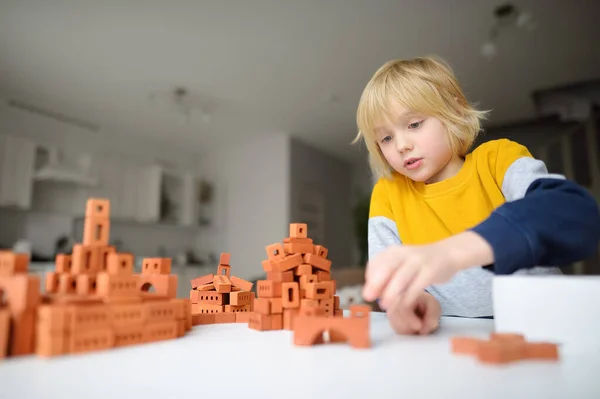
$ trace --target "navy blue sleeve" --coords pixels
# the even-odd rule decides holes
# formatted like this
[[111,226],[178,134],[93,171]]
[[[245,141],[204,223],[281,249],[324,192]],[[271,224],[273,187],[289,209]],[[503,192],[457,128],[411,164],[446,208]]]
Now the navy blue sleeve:
[[484,267],[498,275],[511,274],[521,269],[537,266],[563,266],[590,257],[597,251],[600,240],[600,212],[596,201],[584,188],[569,180],[548,178],[541,178],[532,182],[523,198],[505,203],[494,211],[485,221],[471,229],[485,238],[494,250],[494,264]]

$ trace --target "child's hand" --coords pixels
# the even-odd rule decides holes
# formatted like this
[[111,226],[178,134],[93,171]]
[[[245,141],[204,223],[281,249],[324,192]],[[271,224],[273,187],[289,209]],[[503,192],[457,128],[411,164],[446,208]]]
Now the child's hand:
[[399,300],[386,312],[390,321],[392,328],[399,334],[404,334],[408,335],[419,334],[424,335],[429,334],[436,330],[439,324],[439,320],[441,315],[441,307],[438,301],[430,294],[426,292],[422,292],[411,307],[399,306]]
[[433,284],[441,284],[447,282],[460,270],[475,266],[493,263],[493,251],[490,245],[480,236],[473,232],[465,232],[429,245],[396,245],[388,247],[372,260],[367,266],[363,296],[365,300],[370,301],[380,299],[379,305],[386,310],[399,299],[399,306],[414,308],[414,303],[422,292],[429,286]]

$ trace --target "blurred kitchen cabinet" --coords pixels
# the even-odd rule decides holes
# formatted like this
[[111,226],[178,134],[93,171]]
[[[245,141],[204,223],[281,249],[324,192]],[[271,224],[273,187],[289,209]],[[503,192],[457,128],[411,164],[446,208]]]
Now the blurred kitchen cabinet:
[[36,144],[26,139],[4,135],[0,135],[0,206],[15,207],[26,209],[31,208],[33,179],[35,168],[35,164]]

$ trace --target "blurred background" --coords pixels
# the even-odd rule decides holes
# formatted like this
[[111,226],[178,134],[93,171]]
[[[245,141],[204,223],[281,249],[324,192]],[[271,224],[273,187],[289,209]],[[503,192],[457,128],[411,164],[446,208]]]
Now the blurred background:
[[[138,257],[171,256],[185,297],[190,278],[215,270],[220,252],[231,252],[232,273],[245,279],[261,279],[265,246],[289,236],[289,222],[307,222],[311,239],[327,247],[340,285],[360,283],[366,256],[366,222],[372,181],[364,147],[349,145],[356,133],[355,112],[362,89],[377,68],[390,59],[436,54],[450,62],[470,101],[493,111],[479,142],[505,136],[524,144],[554,172],[563,174],[588,188],[600,201],[600,71],[599,30],[600,2],[577,0],[518,1],[466,0],[335,0],[103,1],[0,1],[0,247],[30,252],[33,270],[51,270],[55,253],[69,252],[73,243],[81,241],[85,201],[91,196],[111,199],[111,244]],[[597,256],[574,265],[564,265],[567,273],[600,274],[600,262]]]

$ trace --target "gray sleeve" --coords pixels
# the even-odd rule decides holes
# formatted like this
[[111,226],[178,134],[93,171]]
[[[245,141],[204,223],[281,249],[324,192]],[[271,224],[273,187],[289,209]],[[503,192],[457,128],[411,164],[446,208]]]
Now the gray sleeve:
[[396,224],[393,220],[382,216],[377,216],[369,219],[368,224],[368,240],[369,260],[373,259],[376,255],[390,245],[399,244],[401,243]]
[[[523,157],[516,160],[506,171],[502,186],[502,192],[507,202],[515,201],[524,197],[529,187],[536,179],[543,178],[565,179],[565,176],[558,174],[553,174],[549,173],[544,162],[537,159],[527,157]],[[554,275],[562,273],[558,267],[536,267],[528,269],[521,269],[513,274],[523,274],[540,275],[547,274]]]

